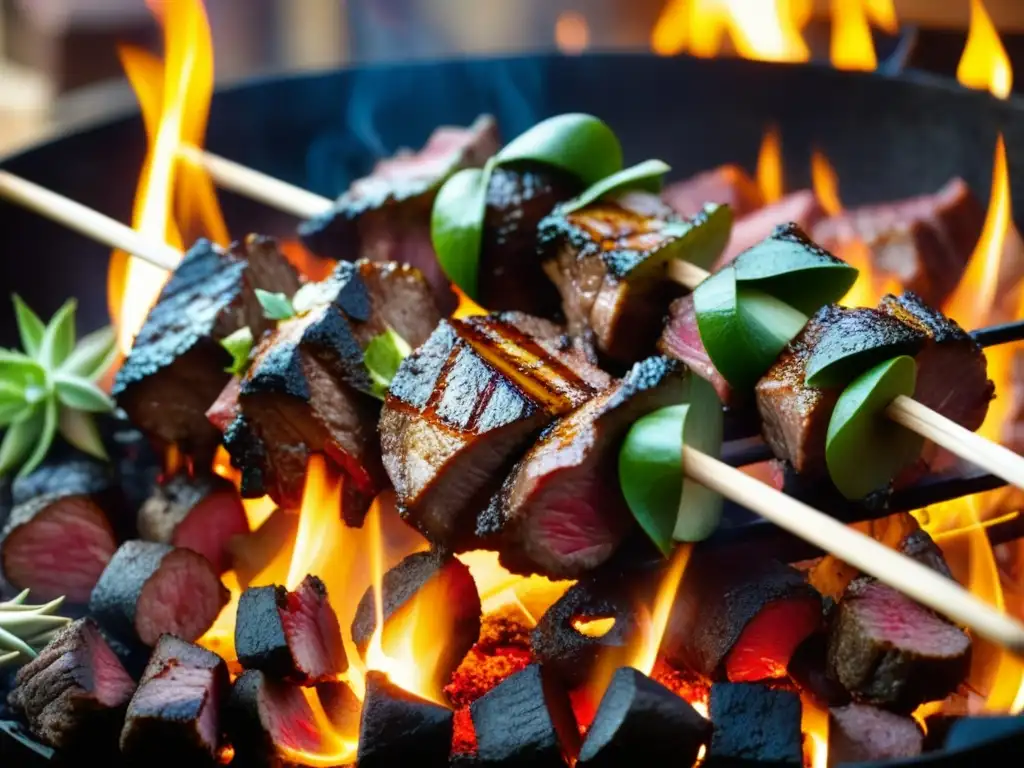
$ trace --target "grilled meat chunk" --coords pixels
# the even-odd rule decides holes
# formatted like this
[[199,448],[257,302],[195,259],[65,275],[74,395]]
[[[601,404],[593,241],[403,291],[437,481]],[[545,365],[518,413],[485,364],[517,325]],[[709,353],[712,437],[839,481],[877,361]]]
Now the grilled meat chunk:
[[616,550],[632,524],[617,478],[618,448],[627,430],[637,419],[656,409],[681,402],[685,392],[684,367],[664,357],[653,357],[636,364],[621,381],[552,424],[515,467],[478,521],[477,535],[500,552],[502,565],[516,573],[540,573],[552,578],[575,578],[606,561]]
[[229,693],[230,682],[226,663],[214,653],[170,635],[163,635],[157,644],[128,708],[120,742],[122,753],[134,764],[165,766],[214,766],[219,756],[221,728],[219,710]]
[[244,326],[249,326],[256,338],[273,324],[265,318],[255,294],[257,288],[290,294],[298,288],[298,276],[270,239],[252,236],[226,253],[205,239],[197,242],[183,258],[162,291],[133,344],[132,350],[117,375],[112,393],[135,425],[159,442],[173,444],[194,457],[197,465],[208,465],[219,442],[219,435],[204,416],[230,378],[225,369],[231,358],[217,341]]
[[665,275],[666,264],[678,254],[673,245],[678,242],[680,219],[655,196],[645,193],[627,193],[614,200],[602,200],[567,214],[557,209],[540,223],[538,233],[545,271],[558,288],[570,334],[582,336],[592,334],[597,348],[611,360],[621,363],[632,363],[651,353],[662,328],[662,321],[672,300],[681,295],[684,289]]
[[34,597],[50,601],[64,595],[73,603],[87,603],[92,590],[117,548],[116,537],[106,514],[89,496],[82,494],[65,495],[47,494],[14,506],[0,536],[0,564],[4,578],[17,589],[30,589]]
[[192,475],[181,472],[155,488],[153,494],[140,508],[137,521],[139,535],[142,539],[190,549],[206,557],[219,574],[230,568],[230,553],[228,545],[232,537],[249,533],[249,525],[245,510],[233,484],[215,475]]
[[704,346],[698,326],[692,293],[674,300],[669,308],[668,318],[658,344],[658,351],[665,355],[681,361],[693,372],[711,383],[723,404],[733,404],[741,394],[734,391],[712,362]]
[[890,760],[913,757],[922,753],[924,745],[924,735],[914,719],[865,705],[850,705],[829,709],[829,756],[831,765]]
[[678,215],[688,218],[698,215],[707,203],[713,203],[730,206],[737,218],[744,217],[762,207],[765,203],[763,196],[755,180],[740,166],[728,164],[700,173],[688,179],[671,184],[663,190],[661,197]]
[[91,618],[84,618],[67,625],[49,642],[39,655],[19,670],[9,700],[13,709],[24,716],[32,732],[50,746],[61,749],[88,748],[102,748],[115,741],[127,704],[135,689],[135,684],[103,637],[97,624]]
[[875,270],[893,276],[907,289],[919,295],[930,305],[941,306],[959,282],[981,233],[984,221],[984,209],[961,178],[954,178],[936,193],[894,202],[863,206],[820,221],[813,228],[813,239],[841,256],[848,247],[867,248]]
[[573,361],[572,367],[520,329],[494,316],[442,322],[424,345],[404,361],[393,380],[379,423],[385,468],[395,488],[400,512],[433,543],[450,548],[472,543],[476,516],[496,489],[503,471],[510,466],[524,446],[547,424],[591,398],[600,388],[594,384],[607,378],[597,370]]
[[713,271],[717,271],[734,260],[738,255],[770,236],[776,227],[788,223],[793,223],[805,232],[810,232],[818,221],[823,219],[826,214],[814,192],[807,190],[802,190],[787,195],[776,202],[767,205],[737,220],[732,229],[728,245],[715,265]]
[[327,212],[301,225],[299,233],[305,245],[316,254],[338,260],[370,259],[374,261],[393,261],[412,265],[425,275],[438,303],[448,313],[455,305],[455,298],[435,256],[430,237],[431,211],[436,193],[446,179],[459,169],[482,166],[500,147],[497,124],[491,116],[483,115],[467,128],[445,126],[437,128],[420,151],[400,150],[392,157],[380,160],[369,175],[355,181]]

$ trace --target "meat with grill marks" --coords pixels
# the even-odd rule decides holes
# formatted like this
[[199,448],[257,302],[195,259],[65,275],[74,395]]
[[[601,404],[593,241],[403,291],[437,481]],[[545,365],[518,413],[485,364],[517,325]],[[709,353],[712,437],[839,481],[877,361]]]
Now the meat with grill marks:
[[305,245],[316,254],[338,260],[354,260],[361,257],[376,261],[392,261],[410,264],[422,272],[433,290],[437,302],[448,313],[455,305],[455,298],[435,256],[430,237],[431,210],[438,190],[446,179],[459,169],[482,166],[500,147],[497,124],[492,116],[482,115],[468,128],[444,126],[437,128],[418,152],[403,148],[393,156],[379,161],[370,175],[356,180],[328,211],[303,224],[298,231]]
[[427,341],[403,362],[392,382],[379,424],[385,468],[396,490],[398,506],[405,519],[437,545],[453,548],[473,545],[476,515],[485,507],[506,472],[533,438],[551,421],[581,405],[608,385],[608,376],[585,362],[580,354],[561,354],[552,338],[536,338],[520,328],[529,326],[520,315],[518,325],[512,323],[516,317],[494,315],[442,322]]
[[869,349],[880,340],[890,337],[894,323],[899,323],[901,334],[917,364],[917,380],[913,398],[971,430],[977,429],[983,421],[994,392],[994,385],[987,377],[986,360],[978,344],[953,321],[927,306],[912,292],[898,296],[888,295],[881,300],[877,309],[848,309],[832,305],[819,310],[799,335],[787,346],[773,366],[757,384],[755,390],[765,438],[778,458],[789,461],[800,474],[818,475],[825,472],[825,439],[828,423],[841,389],[814,389],[805,384],[807,365],[812,353],[832,325],[841,328],[847,345],[853,344]]
[[197,242],[184,257],[171,276],[149,314],[115,380],[112,393],[133,424],[159,443],[177,446],[202,466],[208,465],[219,442],[219,434],[206,419],[205,414],[231,377],[224,371],[231,361],[230,356],[217,342],[242,327],[248,326],[256,337],[273,325],[264,316],[254,289],[292,294],[299,286],[298,276],[269,238],[251,236],[226,252],[205,239]]
[[[597,349],[610,360],[627,365],[652,354],[670,304],[684,292],[682,287],[666,277],[666,266],[677,254],[672,246],[679,238],[678,226],[683,222],[653,194],[632,192],[611,200],[602,200],[567,214],[557,210],[541,222],[538,233],[545,271],[558,288],[562,298],[562,307],[571,334],[592,337]],[[702,210],[695,222],[709,214]],[[721,251],[725,239],[712,250]]]
[[617,456],[620,443],[631,424],[653,410],[681,402],[685,393],[684,366],[665,357],[653,357],[636,364],[623,379],[548,427],[515,467],[478,521],[477,536],[501,553],[501,563],[513,572],[542,574],[552,578],[575,578],[609,559],[630,529],[631,519],[617,480]]
[[237,385],[237,404],[232,408],[221,403],[208,414],[223,425],[225,413],[234,413],[223,438],[234,465],[242,471],[242,494],[250,498],[269,494],[280,506],[296,511],[301,502],[309,456],[323,452],[345,476],[341,514],[350,525],[360,525],[374,497],[387,486],[376,434],[380,401],[371,395],[372,384],[363,360],[363,350],[375,336],[390,327],[412,346],[425,340],[441,317],[423,276],[413,267],[365,260],[355,263],[341,262],[333,275],[318,286],[317,305],[304,314],[283,322],[255,348],[251,366]]

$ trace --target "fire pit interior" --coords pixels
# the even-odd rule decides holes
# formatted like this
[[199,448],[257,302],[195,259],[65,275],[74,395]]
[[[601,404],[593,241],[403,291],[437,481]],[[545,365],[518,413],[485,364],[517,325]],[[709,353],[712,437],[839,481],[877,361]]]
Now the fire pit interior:
[[[632,761],[689,766],[961,765],[968,760],[1001,763],[1024,749],[1024,663],[997,627],[907,591],[907,581],[934,577],[1011,617],[1024,617],[1021,494],[993,466],[976,466],[882,418],[844,457],[835,412],[866,375],[908,365],[917,373],[905,395],[989,440],[1021,451],[1024,240],[1024,104],[914,72],[891,77],[819,66],[645,55],[546,56],[382,66],[262,80],[209,95],[212,52],[200,2],[176,0],[165,7],[165,59],[129,50],[122,58],[144,110],[9,158],[2,168],[132,226],[147,260],[171,259],[171,273],[8,202],[0,204],[0,231],[9,245],[0,278],[19,297],[1,323],[5,475],[0,481],[0,761],[4,766],[106,764],[274,766],[623,766]],[[816,303],[809,283],[757,283],[775,325],[801,319],[756,371],[763,346],[715,348],[703,284],[782,257],[850,278]],[[849,565],[827,545],[763,511],[782,491],[850,525],[839,538],[879,541],[909,575]],[[699,478],[681,456],[695,447],[743,470],[757,500]],[[621,146],[626,158],[543,161],[537,124],[579,146]],[[438,230],[478,204],[481,237],[473,247]],[[248,184],[196,147],[295,186]],[[633,181],[599,188],[626,166]],[[671,265],[701,261],[696,279]]]

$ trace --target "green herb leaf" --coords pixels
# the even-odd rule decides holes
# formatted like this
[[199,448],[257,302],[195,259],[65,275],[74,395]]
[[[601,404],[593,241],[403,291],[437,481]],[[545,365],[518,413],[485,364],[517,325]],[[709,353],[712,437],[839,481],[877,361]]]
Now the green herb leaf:
[[57,373],[54,378],[54,383],[58,398],[63,405],[80,411],[101,413],[110,412],[114,409],[114,401],[94,383],[86,379],[68,374]]
[[402,362],[412,351],[408,343],[389,326],[386,331],[374,337],[367,346],[364,355],[364,361],[374,387],[373,394],[381,400],[385,398],[390,384]]
[[873,492],[885,488],[902,469],[916,461],[923,446],[924,439],[884,416],[884,411],[897,395],[912,396],[916,385],[916,363],[910,356],[900,356],[877,365],[854,380],[841,394],[830,419],[826,440],[826,461],[830,476],[837,489],[848,499],[859,500]]
[[35,312],[28,307],[18,294],[13,294],[12,298],[14,304],[18,329],[23,348],[30,355],[37,354],[45,332],[45,325]]
[[59,414],[58,430],[62,437],[72,446],[103,461],[109,458],[94,419],[90,414],[68,408],[62,407]]
[[25,416],[32,406],[26,400],[24,388],[15,383],[0,380],[0,427],[5,427]]
[[234,375],[241,375],[248,368],[249,358],[253,345],[254,339],[250,328],[246,325],[220,341],[221,346],[232,356],[232,363],[225,371]]
[[17,477],[25,477],[41,464],[48,452],[57,433],[58,415],[59,407],[57,401],[51,397],[42,405],[42,423],[36,435],[36,440],[33,450],[19,470]]
[[91,380],[95,380],[101,376],[110,368],[117,356],[117,338],[115,329],[111,326],[106,326],[91,333],[80,339],[69,356],[64,361],[59,368],[60,372],[82,377]]
[[706,205],[697,215],[684,221],[670,222],[661,230],[662,234],[676,237],[670,246],[674,258],[678,258],[705,269],[709,268],[721,255],[729,241],[733,220],[733,214],[730,206],[710,203]]
[[278,292],[269,292],[258,288],[254,291],[261,306],[265,317],[272,320],[283,320],[295,316],[296,312],[289,299],[285,294]]
[[[683,419],[681,440],[683,444],[716,458],[720,458],[723,439],[724,419],[722,403],[710,382],[696,375],[690,374],[687,396],[687,411]],[[672,536],[676,541],[695,542],[708,538],[717,528],[722,516],[724,501],[718,493],[697,482],[684,477],[680,496],[677,502],[678,511]]]
[[583,183],[589,186],[619,171],[622,167],[622,150],[618,138],[607,124],[592,115],[578,113],[569,113],[552,117],[537,124],[506,145],[495,157],[496,165],[517,161],[531,161],[560,168],[579,178]]
[[43,367],[48,370],[54,370],[69,356],[75,346],[75,315],[77,304],[76,299],[68,299],[56,312],[46,327],[36,358]]
[[46,372],[42,366],[34,360],[23,354],[12,350],[2,349],[0,353],[0,369],[5,380],[15,384],[23,389],[33,386],[42,387],[46,381]]
[[11,470],[19,465],[31,453],[36,437],[44,422],[43,408],[37,407],[32,409],[29,415],[12,424],[6,431],[0,446],[0,476],[8,474]]
[[655,159],[650,159],[610,175],[592,185],[577,197],[559,206],[560,213],[570,213],[581,209],[610,194],[639,189],[650,192],[660,192],[663,176],[672,169],[665,162]]
[[487,190],[492,166],[488,165],[483,169],[464,169],[450,177],[438,193],[431,213],[431,239],[438,260],[447,277],[471,298],[477,298],[479,261]]

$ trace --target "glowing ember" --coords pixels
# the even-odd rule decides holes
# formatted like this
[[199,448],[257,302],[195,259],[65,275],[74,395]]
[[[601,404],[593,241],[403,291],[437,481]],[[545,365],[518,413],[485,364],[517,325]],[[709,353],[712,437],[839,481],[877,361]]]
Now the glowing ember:
[[1012,68],[1007,54],[996,29],[981,0],[971,0],[970,24],[967,41],[957,71],[957,79],[963,85],[970,88],[990,91],[993,95],[1004,99],[1008,97],[1012,89]]
[[555,38],[558,49],[562,52],[568,54],[579,54],[586,50],[589,44],[589,26],[584,16],[577,12],[567,11],[558,16],[555,26]]
[[810,768],[828,768],[828,757],[829,726],[828,711],[819,708],[808,696],[804,695],[800,697],[802,702],[802,729],[806,736],[804,743],[805,758],[804,763]]
[[778,201],[784,193],[781,142],[778,128],[772,127],[765,131],[759,151],[756,172],[757,182],[765,202],[769,204]]
[[588,637],[599,638],[604,636],[611,631],[615,624],[615,617],[605,618],[585,619],[579,618],[573,619],[571,623],[572,627],[578,632]]

